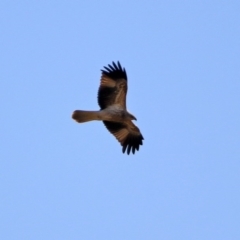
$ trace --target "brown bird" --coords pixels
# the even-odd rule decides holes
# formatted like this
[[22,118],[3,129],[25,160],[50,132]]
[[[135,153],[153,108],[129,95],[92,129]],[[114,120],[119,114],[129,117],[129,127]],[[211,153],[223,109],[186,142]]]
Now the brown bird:
[[128,155],[131,151],[134,155],[135,150],[139,150],[139,146],[143,144],[143,137],[138,127],[133,124],[132,120],[137,120],[134,115],[130,114],[127,110],[126,104],[127,84],[127,74],[124,68],[122,68],[119,62],[117,64],[113,62],[111,66],[109,63],[108,67],[104,67],[101,78],[100,85],[98,92],[98,103],[100,107],[100,111],[89,111],[75,110],[72,115],[73,119],[80,123],[96,120],[102,121],[106,127],[116,138],[122,146],[122,150],[123,154],[126,150]]

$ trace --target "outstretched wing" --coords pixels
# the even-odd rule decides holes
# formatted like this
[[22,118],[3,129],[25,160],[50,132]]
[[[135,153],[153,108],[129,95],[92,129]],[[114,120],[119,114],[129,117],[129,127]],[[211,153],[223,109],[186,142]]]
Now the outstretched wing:
[[126,109],[126,105],[127,83],[127,75],[125,69],[121,67],[120,63],[115,64],[113,61],[111,66],[109,63],[108,67],[103,67],[106,69],[102,70],[101,69],[102,73],[100,85],[98,92],[98,103],[101,109],[107,108],[109,106],[116,104],[120,105],[123,109]]
[[141,144],[142,146],[143,142],[142,142],[144,139],[140,131],[132,122],[132,121],[127,122],[127,124],[115,122],[105,121],[103,121],[103,122],[108,130],[113,134],[120,143],[122,146],[122,150],[123,154],[127,149],[127,154],[130,154],[131,150],[134,155],[136,149],[138,151]]

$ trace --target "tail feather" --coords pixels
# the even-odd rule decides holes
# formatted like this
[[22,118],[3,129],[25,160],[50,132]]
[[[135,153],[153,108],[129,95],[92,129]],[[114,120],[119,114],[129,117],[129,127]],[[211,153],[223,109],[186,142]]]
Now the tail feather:
[[99,111],[89,111],[75,110],[72,115],[72,118],[77,121],[77,122],[82,123],[95,120],[100,120],[99,117]]

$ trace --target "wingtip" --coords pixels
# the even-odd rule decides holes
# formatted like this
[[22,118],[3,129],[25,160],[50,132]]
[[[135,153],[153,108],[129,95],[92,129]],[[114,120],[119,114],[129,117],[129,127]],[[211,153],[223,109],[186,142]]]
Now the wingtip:
[[112,64],[113,65],[109,64],[108,65],[103,67],[103,69],[101,69],[102,74],[104,74],[110,76],[110,77],[115,79],[120,78],[124,78],[127,82],[127,74],[125,68],[122,67],[120,63],[120,61],[115,62],[113,61],[112,60]]

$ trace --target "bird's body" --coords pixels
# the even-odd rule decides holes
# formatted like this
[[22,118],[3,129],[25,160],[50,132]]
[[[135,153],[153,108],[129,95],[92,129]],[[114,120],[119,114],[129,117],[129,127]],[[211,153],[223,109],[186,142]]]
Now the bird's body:
[[139,129],[131,121],[137,119],[127,111],[126,104],[127,82],[127,75],[125,69],[122,68],[119,62],[117,66],[113,61],[113,66],[109,65],[105,69],[107,70],[102,70],[102,74],[101,81],[98,93],[98,102],[101,109],[98,111],[91,111],[75,110],[72,115],[73,119],[80,123],[96,120],[102,121],[106,127],[117,139],[121,144],[123,148],[123,153],[127,149],[128,154],[132,151],[133,155],[135,152],[135,150],[139,150],[139,145],[143,145],[142,144],[143,137]]
[[131,114],[130,114],[125,110],[120,107],[122,106],[114,105],[112,106],[110,106],[105,109],[97,111],[91,111],[75,110],[72,116],[77,122],[82,123],[95,120],[105,121],[109,121],[118,122],[122,123],[126,121],[132,120]]

